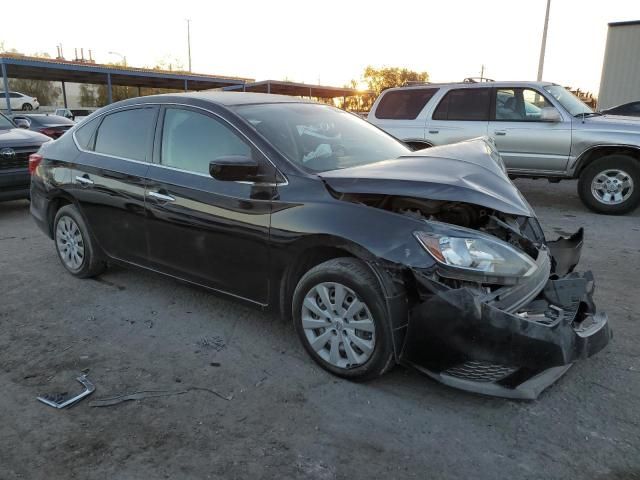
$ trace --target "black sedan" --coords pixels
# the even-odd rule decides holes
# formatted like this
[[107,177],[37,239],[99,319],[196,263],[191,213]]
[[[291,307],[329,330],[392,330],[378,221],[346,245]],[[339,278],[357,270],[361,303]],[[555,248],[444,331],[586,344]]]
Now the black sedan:
[[53,241],[62,265],[75,277],[97,276],[110,263],[134,265],[215,290],[263,307],[279,308],[282,316],[291,319],[305,349],[319,365],[336,375],[351,379],[366,379],[380,375],[397,363],[411,366],[448,385],[485,394],[532,399],[564,373],[575,361],[595,354],[609,342],[610,334],[606,315],[595,311],[592,274],[574,272],[582,244],[582,232],[547,243],[532,209],[506,175],[502,161],[492,144],[483,139],[416,152],[360,118],[332,107],[287,97],[246,93],[218,92],[155,96],[126,100],[101,109],[32,157],[31,215]]
[[640,101],[631,102],[607,109],[602,110],[601,113],[609,115],[624,116],[633,116],[640,117]]
[[51,138],[56,139],[61,136],[75,124],[75,122],[62,116],[45,114],[16,114],[12,117],[14,122],[21,128],[29,129],[43,134]]

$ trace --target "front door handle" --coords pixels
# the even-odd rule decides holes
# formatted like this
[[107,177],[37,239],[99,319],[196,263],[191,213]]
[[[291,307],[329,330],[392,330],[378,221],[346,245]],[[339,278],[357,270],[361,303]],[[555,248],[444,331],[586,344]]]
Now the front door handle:
[[89,176],[76,176],[75,179],[80,183],[84,185],[93,185],[94,183],[94,181],[89,178],[87,177]]
[[438,134],[439,132],[439,130],[433,129],[428,131],[430,132],[428,133],[433,134]]
[[149,196],[155,198],[155,199],[167,202],[171,202],[175,201],[175,198],[170,195],[164,194],[156,191],[152,191],[148,193]]
[[496,136],[504,136],[506,135],[506,131],[498,131],[498,130],[494,132]]

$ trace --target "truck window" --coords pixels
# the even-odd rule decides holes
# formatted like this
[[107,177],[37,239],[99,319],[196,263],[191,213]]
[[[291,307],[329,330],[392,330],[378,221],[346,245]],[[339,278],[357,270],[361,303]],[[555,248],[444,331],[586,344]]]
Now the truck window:
[[428,88],[424,89],[412,89],[391,91],[384,94],[378,105],[374,116],[379,119],[393,119],[412,120],[416,118],[423,109],[426,104],[438,90],[437,88]]
[[489,117],[490,97],[490,88],[463,88],[449,91],[440,102],[433,115],[433,120],[483,121],[488,121]]

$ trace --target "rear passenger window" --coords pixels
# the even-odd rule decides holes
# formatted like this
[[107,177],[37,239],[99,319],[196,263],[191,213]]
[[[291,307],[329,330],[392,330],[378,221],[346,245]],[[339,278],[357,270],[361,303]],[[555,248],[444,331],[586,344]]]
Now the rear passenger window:
[[427,89],[412,89],[392,91],[384,94],[378,105],[374,116],[379,119],[402,119],[411,120],[416,118],[427,103],[439,89],[433,88]]
[[99,118],[95,118],[78,128],[74,133],[76,141],[81,148],[87,150],[93,150],[93,137],[97,126],[99,122]]
[[485,121],[488,121],[489,117],[490,95],[490,88],[467,88],[449,91],[441,101],[433,115],[434,120]]
[[95,152],[141,161],[151,160],[148,157],[154,128],[155,108],[141,108],[125,110],[106,115],[98,129],[95,142]]

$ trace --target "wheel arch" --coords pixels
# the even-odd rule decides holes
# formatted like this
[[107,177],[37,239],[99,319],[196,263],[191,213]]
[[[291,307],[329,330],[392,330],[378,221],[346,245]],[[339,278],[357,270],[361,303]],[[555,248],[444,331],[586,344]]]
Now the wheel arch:
[[618,144],[614,145],[594,145],[581,153],[577,160],[573,178],[578,178],[587,166],[596,160],[605,156],[615,154],[620,154],[629,156],[635,159],[640,165],[640,147],[631,145]]
[[57,212],[63,207],[67,205],[75,205],[73,197],[63,192],[60,192],[50,199],[48,203],[46,217],[47,222],[47,226],[49,233],[50,237],[53,238],[54,234],[53,230],[54,226],[54,222]]
[[404,139],[403,142],[410,148],[414,151],[415,151],[426,148],[430,148],[434,146],[432,143],[426,140],[422,139],[415,139],[411,138],[409,139]]
[[280,272],[277,279],[279,285],[278,294],[278,304],[280,312],[287,320],[291,320],[291,310],[290,306],[294,291],[301,277],[312,268],[326,261],[336,258],[346,257],[355,258],[365,261],[362,257],[363,253],[361,248],[358,248],[343,242],[330,242],[318,240],[298,249],[296,254],[288,263],[287,267]]

